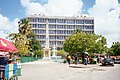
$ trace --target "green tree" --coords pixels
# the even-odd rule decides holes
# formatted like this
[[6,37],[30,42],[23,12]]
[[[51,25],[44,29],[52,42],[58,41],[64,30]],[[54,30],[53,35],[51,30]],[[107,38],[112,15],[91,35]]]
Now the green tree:
[[113,42],[112,46],[111,47],[110,49],[109,47],[109,55],[118,56],[119,55],[120,57],[120,42]]
[[100,35],[100,37],[99,35],[96,43],[95,46],[95,51],[96,53],[100,53],[101,54],[106,52],[106,47],[107,49],[106,42],[107,44],[106,39],[105,37]]
[[29,51],[29,49],[28,51],[29,45],[28,46],[29,42],[26,36],[19,33],[11,33],[11,35],[10,33],[8,37],[10,37],[8,38],[12,40],[19,52],[17,53],[21,55],[26,55]]
[[[84,49],[83,46],[84,45],[85,45],[84,42],[83,38],[85,35],[85,34],[81,32],[76,34],[71,34],[66,40],[64,43],[63,47],[65,51],[71,53],[69,54],[80,52],[78,53],[82,53]],[[85,47],[85,46],[84,46],[84,47]]]
[[12,41],[13,39],[13,41],[15,45],[19,51],[18,53],[22,55],[26,55],[27,54],[31,51],[33,52],[37,50],[41,49],[41,47],[39,41],[37,41],[37,40],[34,33],[32,31],[32,27],[29,23],[29,20],[28,19],[24,19],[20,21],[19,26],[19,33],[12,33],[8,36]]
[[30,50],[34,52],[34,51],[42,49],[41,48],[40,42],[36,39],[36,38],[34,33],[32,32],[27,36],[29,40],[29,42]]
[[19,24],[19,33],[27,36],[28,35],[31,33],[32,29],[31,25],[29,23],[29,19],[27,18],[22,20],[21,20]]
[[36,50],[34,53],[34,55],[38,57],[38,56],[42,58],[43,56],[43,50]]
[[104,52],[104,50],[106,43],[106,39],[102,36],[99,37],[99,36],[95,34],[91,34],[82,32],[80,32],[76,34],[71,34],[66,40],[63,46],[63,47],[65,51],[70,53],[72,55],[77,54],[81,55],[82,53],[86,51],[90,53],[100,53]]
[[57,50],[57,56],[62,56],[62,58],[65,58],[66,56],[66,54],[64,50]]

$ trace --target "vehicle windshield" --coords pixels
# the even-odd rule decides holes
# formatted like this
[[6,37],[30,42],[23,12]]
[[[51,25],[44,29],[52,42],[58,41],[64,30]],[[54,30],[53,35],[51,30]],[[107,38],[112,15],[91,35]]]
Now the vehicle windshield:
[[108,62],[114,61],[110,58],[108,58],[103,61]]

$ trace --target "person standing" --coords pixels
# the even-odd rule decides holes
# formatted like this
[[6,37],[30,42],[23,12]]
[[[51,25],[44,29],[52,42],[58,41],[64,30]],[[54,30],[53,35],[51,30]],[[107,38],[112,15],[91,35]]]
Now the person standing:
[[77,65],[78,58],[77,55],[75,55],[74,60],[75,65]]
[[70,55],[67,55],[67,61],[70,66],[71,55],[70,57]]
[[84,63],[86,66],[88,63],[88,56],[85,56]]

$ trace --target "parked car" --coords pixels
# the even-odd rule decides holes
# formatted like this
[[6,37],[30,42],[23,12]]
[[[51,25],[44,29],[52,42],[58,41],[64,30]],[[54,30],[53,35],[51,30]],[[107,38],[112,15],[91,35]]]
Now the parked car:
[[114,62],[116,64],[120,64],[120,58],[116,58]]
[[114,62],[112,58],[106,58],[102,61],[102,65],[106,65],[104,66],[110,65],[114,66]]

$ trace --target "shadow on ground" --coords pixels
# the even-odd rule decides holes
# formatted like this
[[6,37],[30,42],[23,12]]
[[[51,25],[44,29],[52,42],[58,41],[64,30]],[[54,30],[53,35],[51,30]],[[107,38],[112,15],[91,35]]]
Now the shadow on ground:
[[111,65],[101,65],[99,66],[106,67],[114,67]]
[[70,66],[68,67],[75,68],[89,68],[91,67],[85,66]]

